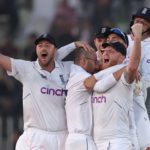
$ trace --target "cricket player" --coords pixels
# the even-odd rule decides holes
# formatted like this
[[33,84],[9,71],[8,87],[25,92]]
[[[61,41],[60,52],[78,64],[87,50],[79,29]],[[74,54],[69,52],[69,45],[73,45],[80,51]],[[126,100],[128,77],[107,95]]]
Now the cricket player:
[[[135,114],[136,112],[134,110],[134,105],[133,107],[134,104],[135,105],[133,101],[133,104],[133,105],[132,105],[131,104],[131,109],[129,114],[130,118],[130,124],[131,136],[132,134],[131,138],[132,144],[134,150],[140,150],[140,147],[139,142],[137,136],[137,131],[135,119]],[[110,42],[117,41],[121,43],[127,48],[129,43],[127,35],[118,28],[112,28],[108,34],[107,41]],[[125,59],[123,62],[123,64],[127,64],[129,60],[130,59]],[[136,83],[135,86],[136,88]],[[144,136],[143,137],[144,139]]]
[[[23,84],[23,113],[24,127],[24,131],[17,142],[16,146],[16,150],[29,150],[33,149],[40,150],[65,150],[65,142],[67,134],[68,134],[67,127],[65,108],[65,98],[67,93],[66,88],[66,84],[68,80],[70,69],[66,63],[62,62],[58,56],[61,55],[57,51],[55,39],[48,34],[43,34],[35,40],[37,59],[36,61],[26,61],[18,59],[14,59],[1,54],[0,55],[0,66],[7,71],[7,73],[15,78]],[[72,43],[69,47],[68,51],[74,47],[76,47],[76,43]],[[84,43],[77,42],[80,45],[84,45]]]
[[[132,28],[134,35],[134,44],[129,62],[125,70],[117,84],[109,90],[105,92],[97,93],[99,92],[94,92],[92,98],[93,107],[94,123],[94,140],[98,149],[99,150],[121,150],[119,149],[128,150],[133,149],[131,143],[130,131],[129,124],[130,123],[129,118],[129,112],[132,104],[133,98],[133,84],[140,60],[141,52],[141,45],[140,45],[142,29],[142,25],[140,24],[135,24]],[[126,49],[123,44],[122,44],[118,42],[112,42],[110,43],[104,43],[103,45],[105,48],[103,56],[103,70],[104,68],[107,72],[107,67],[109,70],[109,67],[114,66],[117,64],[121,64],[125,58],[126,54]]]
[[127,48],[129,43],[128,38],[126,34],[127,33],[122,32],[119,28],[111,28],[108,33],[107,36],[107,40],[105,41],[109,42],[116,41],[121,43]]
[[[144,103],[144,96],[141,85],[141,80],[139,83],[139,80],[137,84],[136,82],[135,85],[133,103],[133,107],[131,110],[131,130],[133,145],[133,149],[137,150],[142,149],[146,149],[146,147],[148,147],[150,139],[149,137],[150,133],[150,125],[148,116],[145,104]],[[118,28],[112,28],[108,34],[107,41],[111,41],[110,42],[114,41],[118,41],[122,43],[127,49],[128,45],[129,45],[127,58],[125,59],[124,63],[128,63],[129,57],[129,52],[133,45],[133,40],[131,40],[131,35],[128,36],[128,38],[124,32],[123,32]],[[141,67],[141,63],[144,61],[140,61],[140,65]],[[143,49],[142,51],[142,56],[143,58]],[[139,14],[137,15],[140,15],[140,11],[138,12]],[[142,49],[143,47],[143,41],[142,43]],[[141,72],[141,70],[139,67],[139,71]],[[143,31],[146,30],[148,29],[143,29]],[[129,37],[129,42],[128,40]],[[147,70],[146,67],[145,69]],[[142,60],[144,59],[140,59]],[[136,119],[135,117],[136,115]],[[132,21],[133,23],[133,20]]]
[[[91,102],[92,90],[86,89],[88,88],[84,86],[84,80],[88,77],[95,72],[96,67],[97,63],[97,57],[95,52],[91,53],[88,52],[81,48],[77,50],[76,51],[74,62],[71,67],[71,71],[68,83],[67,82],[67,87],[68,93],[66,99],[66,110],[67,122],[69,134],[66,141],[66,150],[96,150],[96,147],[94,143],[92,135],[93,130],[93,118]],[[96,91],[100,92],[105,91],[112,87],[115,83],[116,84],[121,75],[121,69],[113,74],[111,74],[107,76],[102,80],[98,81],[93,88]]]
[[[143,150],[147,149],[148,146],[150,150],[150,122],[145,104],[146,99],[147,95],[147,87],[149,87],[150,85],[150,62],[149,64],[150,56],[150,50],[149,52],[150,46],[150,8],[146,7],[143,7],[139,9],[138,8],[137,12],[132,15],[131,26],[134,24],[139,23],[143,25],[142,33],[141,50],[141,59],[139,67],[139,69],[138,69],[141,75],[141,83],[140,81],[137,85],[136,83],[136,88],[134,92],[134,102],[133,106],[134,106],[135,117],[135,121],[137,128],[137,135],[140,147],[141,150]],[[127,54],[127,59],[129,59],[130,58],[131,48],[133,45],[133,38],[132,29],[130,35],[128,35],[129,43]]]
[[105,27],[99,27],[97,31],[94,36],[94,44],[96,48],[97,52],[96,51],[98,60],[101,60],[102,56],[103,50],[102,44],[105,42],[106,42],[109,31],[111,28],[106,26],[107,27],[103,26]]

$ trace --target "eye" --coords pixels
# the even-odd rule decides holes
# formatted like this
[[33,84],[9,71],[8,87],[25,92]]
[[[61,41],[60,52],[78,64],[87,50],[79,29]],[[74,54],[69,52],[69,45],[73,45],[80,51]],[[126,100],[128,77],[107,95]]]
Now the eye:
[[102,49],[100,51],[102,55],[104,53],[105,49]]
[[100,42],[104,41],[103,40],[99,38],[98,41]]

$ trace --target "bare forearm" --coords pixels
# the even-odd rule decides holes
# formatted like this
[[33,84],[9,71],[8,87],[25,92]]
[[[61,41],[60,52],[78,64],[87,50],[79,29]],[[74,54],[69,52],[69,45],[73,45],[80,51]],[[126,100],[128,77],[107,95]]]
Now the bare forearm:
[[135,38],[134,40],[134,44],[132,50],[131,51],[129,63],[129,67],[131,67],[135,70],[138,68],[141,56],[141,39],[139,38]]
[[11,61],[10,57],[6,56],[2,54],[0,54],[0,67],[1,67],[7,71],[11,71]]
[[141,57],[141,45],[142,29],[142,24],[134,24],[132,27],[132,32],[134,36],[133,37],[134,42],[133,47],[130,54],[129,65],[128,63],[127,69],[125,73],[126,80],[128,83],[132,83],[134,80],[136,75],[136,71],[137,72]]

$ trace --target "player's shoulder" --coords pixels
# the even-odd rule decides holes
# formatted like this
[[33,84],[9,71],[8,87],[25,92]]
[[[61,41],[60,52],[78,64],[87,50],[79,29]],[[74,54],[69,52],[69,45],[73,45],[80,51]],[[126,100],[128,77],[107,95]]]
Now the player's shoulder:
[[63,66],[66,67],[71,67],[71,66],[73,63],[73,61],[62,61]]
[[11,60],[13,63],[17,63],[24,64],[28,65],[34,63],[31,61],[21,59],[17,59],[11,58]]

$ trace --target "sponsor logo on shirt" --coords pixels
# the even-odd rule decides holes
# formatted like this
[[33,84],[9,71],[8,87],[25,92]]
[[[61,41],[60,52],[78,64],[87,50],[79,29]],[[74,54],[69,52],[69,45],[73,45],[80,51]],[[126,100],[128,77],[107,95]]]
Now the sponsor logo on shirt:
[[92,97],[92,103],[106,103],[106,97],[102,95],[103,96],[96,97]]
[[56,96],[66,96],[67,94],[67,90],[63,89],[55,89],[44,87],[42,87],[40,91],[41,91],[42,94],[44,94]]

